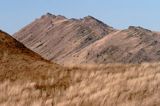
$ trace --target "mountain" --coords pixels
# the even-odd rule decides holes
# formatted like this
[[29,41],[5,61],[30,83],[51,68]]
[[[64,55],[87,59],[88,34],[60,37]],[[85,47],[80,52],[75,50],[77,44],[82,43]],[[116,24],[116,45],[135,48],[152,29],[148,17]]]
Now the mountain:
[[36,20],[18,32],[14,34],[14,37],[19,41],[26,45],[27,47],[36,52],[45,58],[45,59],[54,61],[60,63],[61,63],[61,60],[78,52],[82,49],[88,46],[98,40],[111,33],[115,32],[116,30],[91,16],[84,17],[83,19],[68,19],[63,16],[56,16],[49,13],[47,13],[47,14]]
[[19,41],[26,45],[29,48],[42,56],[46,59],[61,64],[95,64],[118,63],[134,63],[151,62],[155,62],[160,61],[160,33],[149,30],[141,27],[131,26],[127,29],[122,30],[118,30],[111,27],[91,16],[84,17],[83,19],[68,19],[63,16],[56,16],[49,13],[36,20],[18,32],[13,35]]

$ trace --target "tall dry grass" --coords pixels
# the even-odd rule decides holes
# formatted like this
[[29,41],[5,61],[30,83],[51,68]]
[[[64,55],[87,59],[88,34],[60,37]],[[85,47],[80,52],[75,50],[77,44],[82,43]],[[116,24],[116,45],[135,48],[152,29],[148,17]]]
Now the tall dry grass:
[[[7,80],[1,82],[0,87],[0,105],[5,106],[159,106],[160,104],[160,63],[154,63],[150,64],[145,62],[144,64],[134,65],[125,65],[119,64],[111,65],[113,64],[107,65],[103,65],[95,66],[97,65],[79,66],[70,66],[68,69],[61,71],[60,70],[56,71],[56,69],[45,72],[44,76],[40,76],[38,79],[22,80],[11,81]],[[33,74],[32,77],[34,77],[40,74]]]

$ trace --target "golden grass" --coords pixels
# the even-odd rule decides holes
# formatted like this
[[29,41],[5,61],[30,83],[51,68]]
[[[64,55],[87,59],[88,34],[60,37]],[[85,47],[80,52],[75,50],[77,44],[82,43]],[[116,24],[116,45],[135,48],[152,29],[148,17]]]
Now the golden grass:
[[[134,65],[127,65],[117,64],[103,65],[95,66],[97,65],[79,66],[69,66],[69,69],[59,70],[51,68],[46,70],[43,74],[41,71],[37,71],[27,78],[20,80],[11,81],[7,80],[1,82],[0,87],[0,105],[5,106],[159,106],[160,104],[160,63],[154,63],[150,64],[145,62],[144,64]],[[43,70],[43,66],[39,70]]]

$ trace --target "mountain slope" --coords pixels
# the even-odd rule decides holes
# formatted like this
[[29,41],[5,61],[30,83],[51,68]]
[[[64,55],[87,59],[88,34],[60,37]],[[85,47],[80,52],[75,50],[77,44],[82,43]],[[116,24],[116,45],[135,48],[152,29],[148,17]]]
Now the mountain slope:
[[14,35],[15,38],[24,44],[32,50],[38,53],[48,60],[51,60],[59,63],[61,59],[63,59],[68,56],[80,51],[81,49],[86,47],[96,41],[102,38],[108,34],[116,31],[116,30],[109,26],[94,18],[90,16],[85,17],[82,19],[68,19],[62,16],[56,16],[48,13],[27,26],[20,31],[15,34]]

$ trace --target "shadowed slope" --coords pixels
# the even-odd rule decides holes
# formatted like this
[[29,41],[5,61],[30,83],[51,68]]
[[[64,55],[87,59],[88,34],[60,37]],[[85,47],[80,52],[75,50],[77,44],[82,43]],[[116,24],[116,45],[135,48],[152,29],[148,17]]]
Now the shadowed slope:
[[[49,62],[43,59],[37,54],[33,52],[28,49],[22,44],[20,43],[16,40],[6,33],[2,31],[0,31],[0,73],[1,75],[0,80],[8,79],[12,79],[12,77],[14,77],[13,80],[18,78],[15,77],[21,77],[18,75],[23,73],[26,76],[24,73],[30,73],[31,69],[32,71],[35,70],[31,68],[34,68],[29,66],[35,62],[40,62],[49,63]],[[24,77],[23,75],[22,78]]]
[[[31,104],[34,104],[34,101],[42,99],[41,96],[40,95],[43,95],[43,92],[45,93],[44,95],[48,95],[49,93],[54,94],[52,97],[62,91],[69,87],[70,83],[70,78],[68,74],[69,70],[62,67],[56,64],[54,64],[42,58],[37,54],[28,49],[23,45],[6,33],[2,31],[0,31],[0,96],[1,94],[0,101],[0,105],[4,105],[6,106],[10,105],[15,106],[19,105],[24,106],[31,106]],[[29,95],[31,94],[30,90],[34,90],[35,92],[31,92],[36,95],[36,96]],[[37,95],[37,94],[36,90],[37,90],[39,95]],[[33,87],[33,89],[31,88],[29,87]],[[46,100],[45,97],[43,99]],[[51,89],[52,93],[50,91]]]
[[[16,40],[6,33],[0,30],[0,52],[2,57],[5,53],[6,55],[13,54],[22,55],[26,55],[30,56],[30,58],[39,60],[46,61],[37,54],[33,52],[27,48],[22,44],[20,43]],[[9,54],[6,54],[7,53]]]

